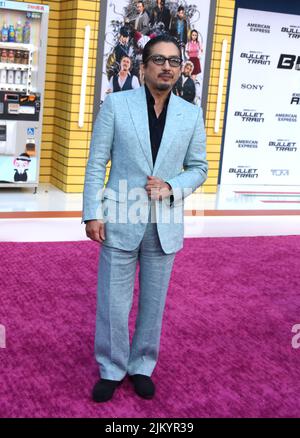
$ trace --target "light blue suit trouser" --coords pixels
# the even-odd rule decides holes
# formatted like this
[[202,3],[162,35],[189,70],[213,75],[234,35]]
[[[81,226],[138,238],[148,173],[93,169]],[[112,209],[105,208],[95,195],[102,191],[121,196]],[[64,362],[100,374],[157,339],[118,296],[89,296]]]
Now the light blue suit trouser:
[[[131,375],[136,374],[151,375],[157,362],[159,350],[162,321],[166,297],[173,264],[176,253],[165,254],[161,247],[157,231],[157,225],[149,221],[143,238],[138,248],[132,251],[127,251],[102,245],[99,263],[95,350],[96,361],[99,365],[101,377],[105,379],[116,380],[122,380],[127,373]],[[130,347],[128,323],[129,314],[132,304],[134,285],[137,262],[140,266],[139,279],[140,290],[138,312],[133,339]]]

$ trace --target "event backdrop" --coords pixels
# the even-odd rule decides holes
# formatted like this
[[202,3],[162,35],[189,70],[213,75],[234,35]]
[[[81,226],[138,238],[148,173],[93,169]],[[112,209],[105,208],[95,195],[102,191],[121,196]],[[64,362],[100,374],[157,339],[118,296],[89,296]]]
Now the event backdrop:
[[231,184],[242,185],[247,184],[296,185],[300,183],[300,147],[299,126],[300,118],[300,15],[238,8],[236,18],[229,90],[227,104],[227,113],[222,151],[223,149],[220,184]]
[[[100,93],[100,106],[107,94],[107,90],[111,88],[109,82],[112,76],[118,73],[120,66],[116,59],[115,50],[120,38],[120,30],[126,26],[131,27],[130,38],[129,36],[130,55],[133,60],[133,65],[132,74],[138,78],[140,83],[142,83],[139,70],[139,65],[141,61],[141,50],[143,46],[153,35],[165,32],[169,33],[169,29],[166,29],[158,23],[154,26],[150,25],[149,32],[145,35],[137,35],[133,30],[135,19],[137,16],[135,0],[123,0],[113,1],[107,1],[105,24],[104,46],[101,78],[96,78],[101,80]],[[183,0],[166,0],[165,5],[170,11],[171,17],[175,17],[179,6],[184,6],[188,32],[188,40],[190,37],[192,28],[199,32],[199,40],[201,47],[200,59],[201,71],[195,79],[196,85],[196,96],[195,103],[201,106],[201,100],[203,85],[203,79],[205,66],[209,20],[211,0],[202,1],[198,0],[187,1]],[[156,4],[156,0],[144,0],[146,10],[150,17]]]

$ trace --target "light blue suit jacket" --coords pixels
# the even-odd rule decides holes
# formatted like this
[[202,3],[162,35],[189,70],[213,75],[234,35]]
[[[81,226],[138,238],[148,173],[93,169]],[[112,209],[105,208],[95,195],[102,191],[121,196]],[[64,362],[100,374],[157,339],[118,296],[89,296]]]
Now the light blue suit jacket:
[[[144,234],[150,206],[146,192],[147,176],[155,176],[167,182],[173,187],[174,201],[170,206],[170,198],[154,202],[155,207],[158,233],[162,248],[165,253],[173,253],[182,248],[184,232],[183,219],[183,198],[206,181],[208,166],[206,159],[206,139],[201,109],[187,102],[171,93],[163,136],[154,167],[153,165],[148,120],[148,114],[145,87],[108,95],[95,121],[85,179],[83,199],[83,221],[105,218],[106,236],[105,245],[126,250],[132,250],[138,247]],[[111,159],[110,176],[106,187],[103,191],[107,163]],[[140,208],[140,218],[130,216],[130,211],[136,211],[137,201]],[[133,193],[137,189],[138,193]]]

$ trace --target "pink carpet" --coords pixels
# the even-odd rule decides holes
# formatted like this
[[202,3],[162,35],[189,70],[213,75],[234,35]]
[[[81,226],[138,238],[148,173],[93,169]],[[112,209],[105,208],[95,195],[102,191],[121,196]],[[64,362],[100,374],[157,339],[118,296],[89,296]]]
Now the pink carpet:
[[[300,323],[300,236],[277,237],[200,239],[186,239],[184,249],[177,255],[165,312],[159,362],[153,376],[157,386],[157,397],[150,401],[138,399],[127,379],[116,392],[111,402],[99,405],[92,402],[90,395],[92,386],[98,377],[98,371],[93,356],[93,346],[98,245],[90,242],[48,243],[0,243],[0,324],[6,325],[7,349],[0,349],[0,417],[102,417],[107,418],[164,417],[300,417],[300,349],[292,349],[292,326]],[[131,321],[137,311],[135,301]]]

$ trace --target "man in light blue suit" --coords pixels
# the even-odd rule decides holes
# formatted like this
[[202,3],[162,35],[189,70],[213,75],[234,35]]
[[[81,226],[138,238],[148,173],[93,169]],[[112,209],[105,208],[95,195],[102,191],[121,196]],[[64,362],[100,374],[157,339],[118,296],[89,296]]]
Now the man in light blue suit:
[[[151,375],[157,363],[164,306],[175,255],[182,247],[184,230],[183,217],[184,198],[203,183],[207,178],[206,139],[201,109],[174,95],[171,91],[181,72],[180,49],[176,40],[168,36],[159,36],[149,41],[143,51],[143,69],[145,84],[142,88],[108,95],[95,122],[85,180],[83,214],[87,236],[93,240],[102,243],[99,265],[95,349],[96,360],[99,365],[101,378],[96,383],[93,390],[93,401],[102,402],[110,400],[116,388],[128,373],[136,393],[143,398],[149,399],[154,396],[155,388]],[[138,315],[131,345],[129,341],[128,318],[131,307],[137,263],[139,263],[139,282],[140,290]],[[110,175],[105,189],[104,184],[107,163],[110,159],[111,165]]]

